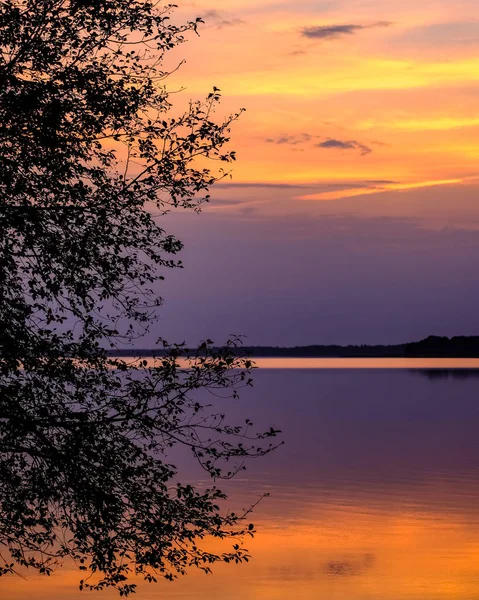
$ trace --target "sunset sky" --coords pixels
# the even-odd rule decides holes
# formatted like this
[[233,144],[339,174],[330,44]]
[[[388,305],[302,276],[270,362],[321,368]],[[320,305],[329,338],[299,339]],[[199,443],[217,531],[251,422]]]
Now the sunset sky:
[[204,17],[199,37],[193,36],[168,59],[187,59],[169,85],[186,87],[178,98],[200,98],[215,85],[224,93],[221,109],[225,114],[243,107],[247,110],[232,130],[232,146],[239,156],[231,180],[216,186],[211,204],[200,217],[172,217],[171,226],[187,244],[184,272],[171,274],[162,292],[167,300],[159,333],[196,340],[205,336],[222,338],[231,332],[246,334],[251,344],[364,343],[395,343],[432,334],[479,334],[478,298],[479,288],[479,5],[477,0],[405,0],[267,1],[259,0],[200,0],[182,3],[176,17]]

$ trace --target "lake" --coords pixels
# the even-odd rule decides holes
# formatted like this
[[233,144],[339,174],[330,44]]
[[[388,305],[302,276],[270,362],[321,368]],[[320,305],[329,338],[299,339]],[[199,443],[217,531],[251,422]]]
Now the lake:
[[[252,518],[259,532],[247,545],[254,558],[246,565],[217,567],[213,576],[194,573],[174,583],[141,584],[135,599],[224,600],[435,600],[444,599],[479,600],[479,372],[479,361],[426,360],[397,363],[398,359],[375,359],[377,364],[361,362],[372,359],[294,359],[260,359],[254,387],[243,392],[241,400],[230,407],[231,420],[248,416],[258,425],[282,428],[285,445],[266,458],[249,463],[247,472],[225,486],[231,495],[226,506],[234,510],[247,506],[265,492],[271,494],[261,502]],[[49,579],[30,575],[27,580],[12,578],[0,579],[0,595],[3,600],[102,598],[119,597],[113,592],[86,595],[77,591],[78,572],[66,568]],[[199,477],[192,465],[184,464],[184,479]]]

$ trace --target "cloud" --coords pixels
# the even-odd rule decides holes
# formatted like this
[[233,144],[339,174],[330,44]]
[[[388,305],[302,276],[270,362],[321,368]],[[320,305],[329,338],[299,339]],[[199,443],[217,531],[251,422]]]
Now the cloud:
[[212,206],[234,206],[238,205],[245,204],[245,200],[239,199],[221,198],[215,197],[215,198],[208,202],[208,203],[204,205],[209,207]]
[[234,26],[244,24],[245,21],[237,17],[235,17],[225,11],[211,9],[202,14],[202,18],[207,24],[209,21],[214,23],[216,27],[221,28]]
[[436,23],[409,29],[395,40],[413,46],[415,49],[420,44],[437,47],[464,45],[477,45],[479,41],[479,24],[477,20],[459,21],[452,22]]
[[[391,185],[398,184],[399,182],[391,180],[367,180],[362,183],[366,187],[376,186],[385,185]],[[356,186],[354,187],[358,187],[360,186]]]
[[[354,150],[359,150],[362,155],[366,155],[372,152],[372,148],[355,140],[348,140],[344,141],[331,138],[324,139],[324,137],[319,135],[313,135],[306,133],[302,133],[297,135],[283,134],[276,137],[271,137],[264,140],[267,143],[278,145],[285,145],[292,146],[294,150],[301,150],[300,146],[312,142],[314,147],[329,149]],[[323,141],[314,143],[318,139]]]
[[240,182],[223,183],[219,182],[214,184],[214,189],[256,188],[277,189],[283,189],[314,188],[315,186],[311,184],[291,184],[287,183],[267,182],[246,182],[238,183]]
[[267,138],[265,141],[268,143],[279,145],[298,145],[311,140],[312,136],[306,133],[303,133],[298,135],[285,135],[275,138]]
[[317,144],[316,147],[327,149],[355,150],[359,150],[362,155],[366,155],[372,152],[371,148],[354,140],[343,141],[335,139],[330,138],[326,140]]
[[299,56],[307,54],[307,52],[303,49],[298,49],[287,53],[288,56]]
[[248,198],[235,198],[213,197],[210,201],[202,206],[203,209],[216,213],[221,212],[228,212],[232,211],[236,214],[250,215],[256,212],[255,202]]
[[214,189],[265,189],[288,190],[313,190],[318,193],[334,191],[364,189],[377,189],[378,186],[386,186],[398,184],[400,182],[389,180],[356,180],[352,181],[326,181],[310,183],[292,183],[270,182],[219,182],[214,184]]
[[369,25],[347,24],[340,25],[312,26],[301,28],[301,35],[309,39],[321,40],[326,39],[336,39],[342,36],[351,35],[363,30],[381,27],[389,27],[393,23],[385,21],[381,21]]
[[370,181],[368,185],[360,185],[334,190],[298,196],[295,199],[302,200],[308,200],[329,201],[387,192],[405,191],[419,189],[454,185],[464,183],[467,178],[455,178],[455,179],[409,182],[410,183]]

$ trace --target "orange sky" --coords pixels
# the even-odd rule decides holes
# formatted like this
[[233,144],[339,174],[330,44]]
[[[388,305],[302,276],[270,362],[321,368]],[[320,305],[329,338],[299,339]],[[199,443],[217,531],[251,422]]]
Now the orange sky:
[[[201,97],[215,84],[224,94],[223,108],[225,112],[245,106],[247,112],[233,130],[233,144],[239,159],[234,171],[234,182],[329,183],[388,181],[385,190],[421,189],[442,184],[458,186],[478,173],[479,143],[479,5],[476,0],[427,0],[417,1],[370,0],[364,3],[353,0],[300,0],[294,3],[277,0],[228,0],[198,0],[182,3],[178,17],[203,15],[206,22],[198,38],[191,39],[175,52],[188,61],[174,78],[174,84],[185,84],[187,97]],[[321,201],[359,194],[338,192],[330,196],[318,195],[312,198]],[[301,199],[293,198],[290,210],[296,209]],[[384,191],[374,184],[372,192]]]

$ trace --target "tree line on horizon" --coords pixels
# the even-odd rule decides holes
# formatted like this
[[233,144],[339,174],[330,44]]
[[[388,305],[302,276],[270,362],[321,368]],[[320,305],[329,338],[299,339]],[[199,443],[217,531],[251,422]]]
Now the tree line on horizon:
[[[287,347],[273,346],[239,346],[232,351],[238,356],[259,358],[264,357],[299,357],[303,358],[320,357],[366,357],[377,358],[450,357],[465,358],[479,357],[479,336],[457,336],[450,338],[443,336],[430,336],[422,340],[403,344],[387,345],[314,345]],[[126,349],[110,351],[110,356],[139,357],[162,357],[166,351],[162,349]]]

